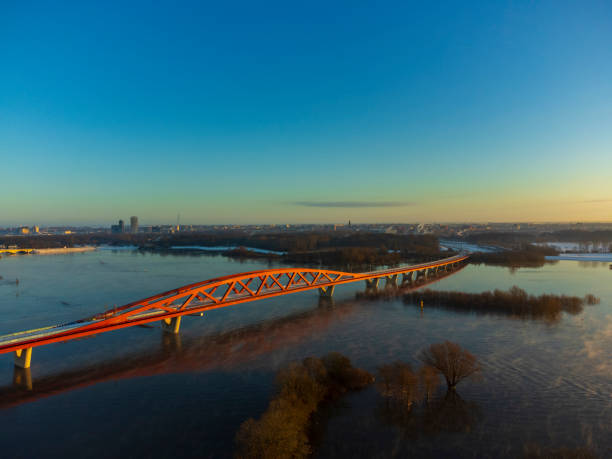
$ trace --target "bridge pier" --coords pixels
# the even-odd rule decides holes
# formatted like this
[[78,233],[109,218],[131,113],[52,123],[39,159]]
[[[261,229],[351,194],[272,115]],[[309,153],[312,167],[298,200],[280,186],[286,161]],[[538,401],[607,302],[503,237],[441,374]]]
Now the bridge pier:
[[320,287],[319,290],[320,297],[331,298],[333,295],[335,287],[335,285],[331,285],[331,286],[324,287]]
[[403,284],[408,283],[412,283],[413,272],[411,271],[412,272],[402,274],[402,279],[401,283]]
[[398,285],[398,275],[396,274],[397,275],[387,276],[386,275],[385,282],[385,286],[388,287],[397,287]]
[[321,296],[318,299],[318,307],[330,307],[335,305],[335,302],[333,297]]
[[182,350],[182,343],[180,334],[176,333],[177,334],[171,333],[162,333],[162,349],[165,354],[179,354]]
[[24,389],[30,391],[33,389],[31,370],[30,368],[23,368],[15,366],[14,368],[13,381],[13,386],[20,389]]
[[161,322],[162,329],[166,332],[174,334],[178,334],[179,332],[181,320],[181,316],[171,318],[163,319]]
[[31,362],[32,348],[21,349],[14,351],[14,364],[16,367],[26,369],[30,367]]
[[375,278],[371,279],[367,279],[365,280],[366,284],[366,289],[377,289],[379,285],[380,278]]

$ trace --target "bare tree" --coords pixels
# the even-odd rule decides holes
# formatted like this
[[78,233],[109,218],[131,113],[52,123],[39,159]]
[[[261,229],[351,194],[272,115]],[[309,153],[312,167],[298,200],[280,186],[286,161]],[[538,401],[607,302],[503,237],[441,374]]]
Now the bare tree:
[[421,352],[420,359],[424,364],[434,367],[445,377],[447,384],[449,390],[454,390],[457,384],[463,380],[479,372],[481,367],[476,357],[456,343],[445,341],[446,342],[432,344]]
[[440,373],[437,369],[432,366],[428,365],[423,365],[419,370],[419,374],[423,391],[423,392],[428,402],[433,395],[440,383]]
[[379,381],[378,386],[379,390],[383,396],[395,399],[403,404],[409,409],[414,402],[420,401],[419,380],[418,375],[414,372],[409,364],[402,362],[397,362],[390,364],[381,366],[378,370],[379,374]]

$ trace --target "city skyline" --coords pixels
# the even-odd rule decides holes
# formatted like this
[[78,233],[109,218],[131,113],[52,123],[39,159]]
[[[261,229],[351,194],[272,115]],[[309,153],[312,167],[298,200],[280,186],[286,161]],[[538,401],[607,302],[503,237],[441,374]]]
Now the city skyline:
[[5,66],[0,75],[0,153],[2,164],[0,225],[107,225],[137,214],[141,225],[173,223],[178,212],[187,224],[226,224],[380,222],[612,222],[612,59],[612,7],[606,2],[583,3],[555,2],[492,4],[482,1],[478,8],[465,9],[460,1],[437,5],[390,3],[385,5],[313,3],[299,6],[280,3],[265,9],[245,2],[239,5],[162,4],[98,5],[77,2],[13,4],[4,7],[0,27],[0,56]]

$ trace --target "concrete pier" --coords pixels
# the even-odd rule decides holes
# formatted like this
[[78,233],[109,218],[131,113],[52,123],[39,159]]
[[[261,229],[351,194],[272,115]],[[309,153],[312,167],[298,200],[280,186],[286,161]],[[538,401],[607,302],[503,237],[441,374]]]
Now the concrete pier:
[[319,293],[321,298],[322,297],[331,298],[333,295],[335,287],[334,285],[330,285],[332,286],[323,287],[319,288]]
[[31,372],[31,368],[23,368],[15,366],[13,376],[13,387],[21,389],[31,391],[33,388]]
[[162,349],[164,353],[169,354],[179,354],[182,350],[182,343],[180,334],[176,333],[162,333]]
[[14,361],[15,366],[21,368],[26,369],[30,367],[32,351],[31,346],[30,348],[20,349],[13,352],[15,356]]
[[386,276],[385,281],[385,286],[388,287],[397,287],[398,285],[398,275],[396,274],[397,275]]
[[371,279],[367,279],[365,280],[366,284],[366,289],[377,289],[379,285],[380,278],[375,278]]
[[179,316],[167,319],[163,319],[161,322],[162,325],[162,329],[166,332],[170,333],[177,334],[179,333],[180,325],[182,316]]

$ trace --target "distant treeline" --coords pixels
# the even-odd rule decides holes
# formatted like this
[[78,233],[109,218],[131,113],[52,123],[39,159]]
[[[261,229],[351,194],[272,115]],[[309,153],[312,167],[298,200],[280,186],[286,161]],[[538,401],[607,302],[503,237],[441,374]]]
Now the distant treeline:
[[333,232],[310,232],[249,234],[243,231],[229,231],[220,233],[193,232],[168,234],[151,233],[125,234],[102,233],[51,235],[0,236],[0,244],[15,244],[21,247],[44,248],[59,247],[90,244],[95,245],[105,244],[114,245],[134,245],[153,244],[159,247],[165,247],[185,245],[218,246],[243,246],[282,252],[298,252],[340,248],[368,247],[391,250],[401,250],[419,254],[424,253],[437,253],[439,249],[438,238],[432,235],[401,235],[381,233]]
[[527,243],[535,242],[538,239],[535,233],[500,232],[499,232],[484,232],[480,233],[469,233],[464,239],[469,242],[478,244],[489,245],[495,245],[503,247],[515,247]]
[[521,244],[518,248],[510,250],[505,250],[497,252],[477,252],[470,255],[469,262],[475,264],[482,264],[517,268],[520,267],[542,267],[547,261],[545,256],[551,256],[558,255],[558,251],[555,248],[547,246],[539,246],[528,244]]
[[230,251],[226,255],[240,257],[262,257],[242,247],[247,247],[283,252],[282,261],[294,264],[317,265],[358,268],[373,265],[392,265],[405,261],[426,261],[447,255],[441,254],[437,237],[430,235],[400,235],[379,233],[331,232],[307,232],[303,233],[280,233],[247,235],[243,233],[203,234],[183,234],[173,235],[170,239],[158,241],[156,245],[161,247],[175,245],[238,246],[242,248]]
[[154,236],[150,234],[121,234],[103,233],[81,234],[75,234],[47,235],[4,236],[0,236],[0,244],[9,245],[16,245],[21,248],[55,248],[70,247],[88,245],[112,245],[116,246],[133,245],[137,246],[153,240]]
[[595,231],[579,230],[564,230],[551,233],[549,240],[560,242],[612,242],[612,230],[599,230]]
[[[327,232],[306,232],[249,234],[243,231],[229,231],[221,233],[187,233],[159,234],[155,233],[121,234],[102,233],[38,236],[9,236],[0,238],[0,244],[15,245],[20,247],[37,248],[71,247],[79,245],[133,245],[150,250],[168,250],[172,247],[181,246],[236,247],[223,252],[224,255],[239,258],[274,258],[289,263],[322,265],[340,267],[350,266],[357,268],[372,265],[393,265],[403,261],[426,261],[453,254],[440,252],[438,238],[432,235],[400,235],[380,233],[361,233],[349,231]],[[283,255],[258,253],[247,248],[262,249],[286,253]]]
[[540,233],[528,232],[490,232],[472,233],[464,237],[466,241],[479,244],[496,245],[504,247],[515,247],[526,243],[541,242],[612,242],[612,230],[596,230],[592,231],[575,229],[577,230],[562,230],[551,232]]
[[244,246],[276,251],[289,252],[296,252],[319,251],[327,249],[352,248],[362,248],[366,247],[390,250],[400,250],[417,254],[437,253],[439,249],[438,238],[432,235],[402,235],[378,233],[343,231],[333,232],[303,232],[250,234],[240,231],[235,232],[213,233],[179,233],[171,235],[162,235],[157,242],[160,245],[195,245],[212,246],[221,245],[234,246]]
[[515,286],[507,291],[497,290],[478,293],[467,293],[459,291],[436,291],[428,289],[409,293],[404,296],[404,302],[410,304],[419,304],[422,300],[426,306],[439,306],[451,310],[466,311],[484,314],[496,313],[522,319],[536,319],[551,322],[556,322],[560,320],[562,311],[574,315],[581,313],[585,304],[593,305],[599,303],[600,299],[589,293],[583,298],[572,296],[545,294],[537,296],[529,295],[523,290]]

